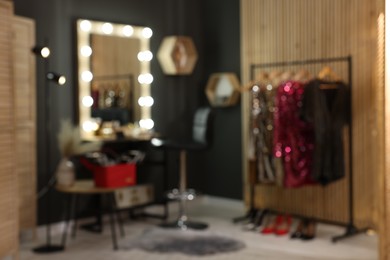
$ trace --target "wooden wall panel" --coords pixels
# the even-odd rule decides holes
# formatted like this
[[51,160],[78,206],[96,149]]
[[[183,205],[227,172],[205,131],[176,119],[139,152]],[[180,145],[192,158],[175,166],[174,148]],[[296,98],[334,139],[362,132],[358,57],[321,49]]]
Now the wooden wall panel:
[[[381,92],[379,84],[375,84],[377,55],[377,20],[379,16],[376,3],[369,0],[241,0],[241,13],[242,79],[244,83],[250,82],[250,65],[255,63],[278,62],[298,60],[352,56],[353,62],[352,98],[353,118],[353,142],[354,210],[355,221],[358,226],[377,227],[378,202],[377,190],[380,168],[378,164],[380,140],[378,133],[380,126],[380,119],[376,113],[378,106],[377,101]],[[296,189],[284,189],[268,186],[256,185],[256,207],[268,207],[282,211],[306,215],[328,220],[346,223],[348,219],[348,176],[342,180],[325,187],[308,187]],[[242,96],[243,140],[243,161],[248,162],[246,150],[248,140],[249,94],[245,92]],[[307,67],[314,75],[325,65],[329,65],[347,82],[347,68],[342,64],[331,63]],[[297,70],[302,67],[281,68],[281,70]],[[248,184],[245,188],[245,198],[248,203]],[[248,163],[244,164],[244,172],[248,173]],[[247,175],[243,181],[247,183]]]
[[21,230],[30,230],[35,231],[37,219],[36,205],[37,207],[36,186],[36,112],[36,96],[35,57],[31,51],[35,44],[35,24],[33,20],[27,18],[15,16],[13,19],[13,61],[14,73],[15,109],[16,156],[18,159],[18,166],[16,170],[19,182],[19,224]]
[[12,255],[16,260],[18,257],[18,215],[17,207],[18,203],[17,196],[17,176],[15,173],[15,159],[14,149],[15,145],[14,124],[14,98],[12,80],[12,26],[13,8],[12,3],[5,1],[0,1],[0,93],[0,107],[2,116],[0,116],[0,235],[0,259],[6,256]]

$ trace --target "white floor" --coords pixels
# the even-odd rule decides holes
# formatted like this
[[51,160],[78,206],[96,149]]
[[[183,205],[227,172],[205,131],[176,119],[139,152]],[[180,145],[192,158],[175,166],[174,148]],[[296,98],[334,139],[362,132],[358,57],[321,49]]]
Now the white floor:
[[[322,224],[318,225],[316,239],[309,241],[292,240],[287,236],[279,237],[272,235],[263,235],[256,231],[245,231],[242,224],[232,224],[232,218],[243,215],[244,211],[242,203],[238,201],[233,201],[216,198],[205,197],[193,202],[189,208],[189,215],[194,219],[210,223],[210,231],[244,241],[246,248],[237,252],[198,257],[184,255],[179,253],[171,254],[163,254],[149,253],[136,249],[124,251],[120,249],[115,252],[112,248],[110,230],[108,224],[105,226],[103,234],[93,234],[79,229],[76,239],[68,239],[68,244],[65,252],[48,254],[34,254],[31,249],[45,242],[45,229],[39,229],[37,241],[24,242],[21,246],[20,253],[20,260],[43,260],[47,259],[66,260],[70,259],[75,260],[83,259],[94,260],[172,260],[202,259],[207,260],[215,259],[232,260],[257,260],[261,259],[268,260],[334,260],[344,260],[348,259],[359,260],[374,260],[379,258],[377,250],[378,240],[376,236],[370,236],[362,234],[341,241],[335,244],[331,242],[331,237],[344,233],[344,228]],[[146,229],[160,223],[160,220],[125,221],[126,239],[139,235]],[[53,226],[53,244],[60,242],[61,226]],[[171,217],[175,217],[176,204],[172,204],[171,209]]]

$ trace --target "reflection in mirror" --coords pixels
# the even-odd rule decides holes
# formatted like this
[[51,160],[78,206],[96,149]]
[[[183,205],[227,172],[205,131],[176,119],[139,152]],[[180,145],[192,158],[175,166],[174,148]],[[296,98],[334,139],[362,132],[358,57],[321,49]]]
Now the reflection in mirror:
[[109,123],[116,125],[125,125],[131,122],[140,127],[138,130],[149,130],[153,128],[154,124],[151,118],[150,108],[153,104],[153,99],[150,95],[150,85],[154,79],[150,72],[150,62],[153,56],[149,49],[149,42],[152,32],[151,28],[79,19],[77,23],[77,35],[79,86],[79,123],[81,131],[81,135],[85,140],[94,137],[98,128]]

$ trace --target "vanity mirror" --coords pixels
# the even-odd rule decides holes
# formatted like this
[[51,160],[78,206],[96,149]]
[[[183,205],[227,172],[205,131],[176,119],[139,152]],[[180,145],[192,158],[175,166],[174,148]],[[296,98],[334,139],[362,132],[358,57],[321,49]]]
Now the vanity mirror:
[[77,46],[78,68],[79,120],[82,139],[96,138],[96,130],[105,122],[114,122],[121,125],[132,123],[137,126],[137,130],[149,130],[153,128],[150,109],[153,104],[153,99],[150,95],[150,85],[154,79],[150,71],[150,62],[153,56],[149,48],[149,42],[152,35],[152,29],[145,27],[80,19],[77,22]]

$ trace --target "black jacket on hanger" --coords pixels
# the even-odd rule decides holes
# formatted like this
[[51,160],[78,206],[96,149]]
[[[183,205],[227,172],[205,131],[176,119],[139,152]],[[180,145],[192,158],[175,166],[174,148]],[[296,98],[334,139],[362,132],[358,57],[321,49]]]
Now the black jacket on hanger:
[[302,103],[302,114],[303,120],[313,123],[315,135],[315,144],[313,158],[313,167],[312,171],[313,179],[324,185],[328,184],[345,176],[344,150],[343,137],[343,126],[348,123],[350,118],[350,93],[347,85],[342,82],[327,82],[320,80],[313,80],[306,85]]

